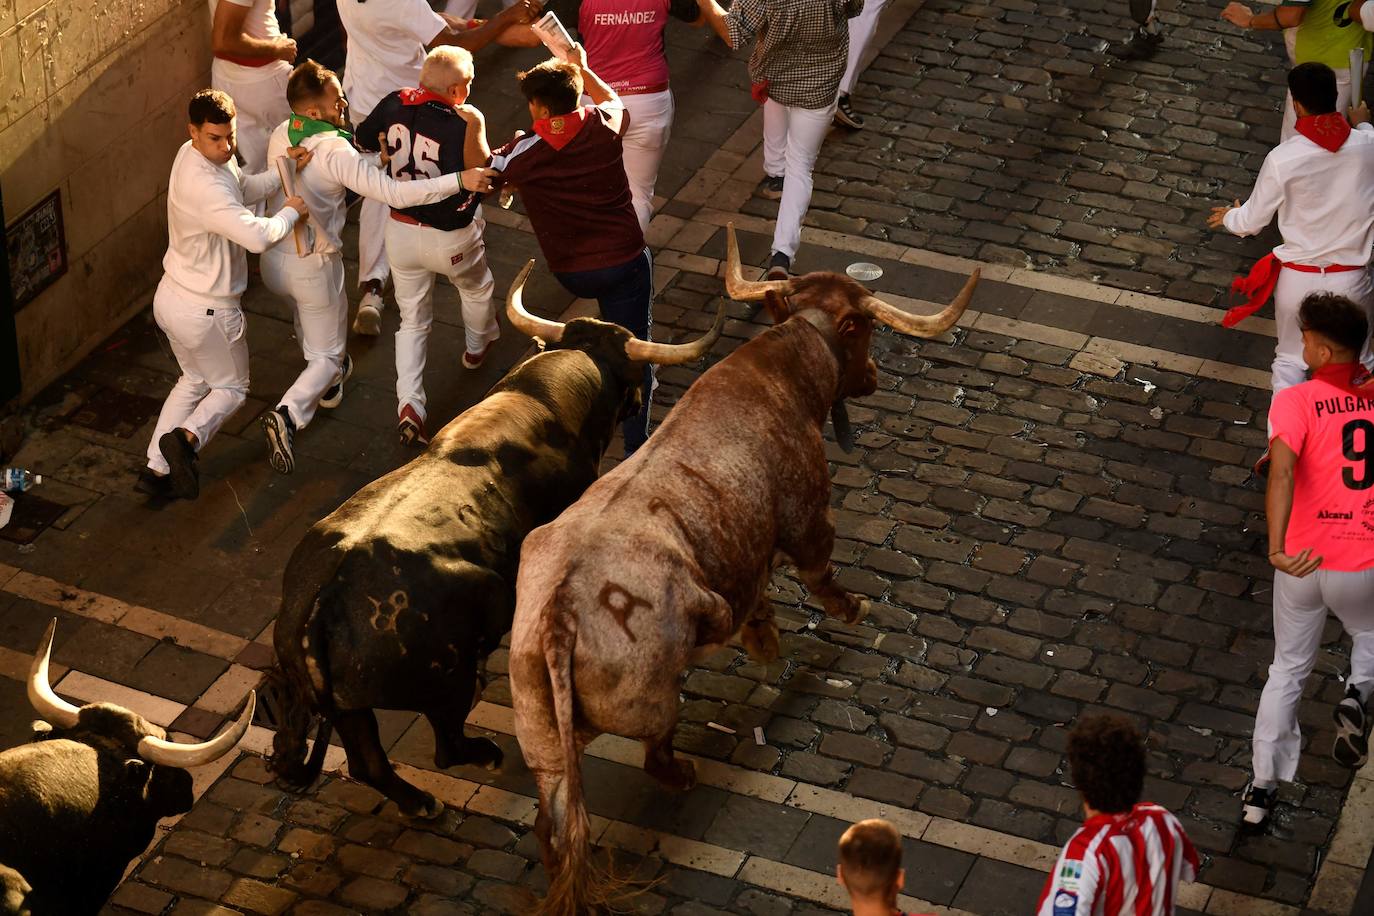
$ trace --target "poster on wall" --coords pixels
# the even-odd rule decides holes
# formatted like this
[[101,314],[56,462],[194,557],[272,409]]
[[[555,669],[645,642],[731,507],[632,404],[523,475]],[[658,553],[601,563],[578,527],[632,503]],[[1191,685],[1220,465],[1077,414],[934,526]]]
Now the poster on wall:
[[65,273],[68,267],[60,195],[60,190],[56,190],[7,226],[5,231],[13,309],[17,312]]
[[[16,328],[14,318],[10,283],[8,277],[8,259],[0,259],[0,407],[18,395],[21,389]],[[0,248],[6,247],[6,235],[2,220],[0,220]],[[0,187],[0,213],[3,213],[3,189]]]

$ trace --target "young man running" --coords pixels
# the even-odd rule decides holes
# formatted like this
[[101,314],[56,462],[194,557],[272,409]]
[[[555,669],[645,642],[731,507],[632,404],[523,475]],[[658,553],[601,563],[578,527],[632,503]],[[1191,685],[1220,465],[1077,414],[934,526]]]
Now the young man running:
[[1298,313],[1304,356],[1313,378],[1276,393],[1269,412],[1272,460],[1266,490],[1269,560],[1274,569],[1273,601],[1274,657],[1259,703],[1253,735],[1253,777],[1243,799],[1243,827],[1260,831],[1268,822],[1280,782],[1295,778],[1301,750],[1301,733],[1297,714],[1305,683],[1319,652],[1328,610],[1338,618],[1353,642],[1346,695],[1333,712],[1338,730],[1331,753],[1338,763],[1356,770],[1366,762],[1370,724],[1365,707],[1374,688],[1374,389],[1357,387],[1364,373],[1356,357],[1370,340],[1366,310],[1341,296],[1321,292],[1305,298]]
[[[399,436],[402,444],[422,446],[429,442],[423,375],[427,360],[427,343],[433,319],[433,290],[436,274],[443,274],[459,292],[467,341],[461,364],[468,369],[478,369],[500,333],[493,302],[494,280],[487,264],[482,234],[486,223],[478,216],[481,194],[466,191],[425,206],[393,207],[384,232],[401,323],[395,339]],[[473,76],[472,56],[462,48],[446,47],[430,50],[421,71],[419,88],[403,88],[383,98],[362,125],[359,142],[370,150],[384,137],[391,174],[398,178],[414,180],[441,172],[485,165],[487,156],[480,113],[465,104]],[[490,182],[483,181],[472,190],[487,191]]]
[[[182,373],[163,405],[149,446],[147,467],[140,473],[136,488],[150,495],[191,499],[199,495],[198,453],[246,399],[249,383],[249,359],[240,299],[248,281],[245,249],[260,253],[287,236],[298,219],[309,213],[302,198],[290,197],[272,218],[257,217],[249,207],[281,187],[277,169],[254,175],[243,175],[233,157],[235,110],[233,100],[219,90],[204,90],[192,98],[188,110],[190,139],[181,147],[173,163],[168,190],[168,249],[164,259],[164,275],[154,296],[154,317],[168,339]],[[303,151],[291,154],[303,165],[310,155]]]
[[369,163],[356,151],[344,126],[346,106],[336,74],[309,59],[293,71],[287,89],[293,115],[272,133],[268,158],[273,164],[292,147],[302,147],[312,153],[311,168],[300,176],[296,189],[311,207],[313,236],[307,256],[299,256],[293,239],[283,239],[265,253],[260,264],[266,286],[293,304],[297,334],[307,366],[275,407],[262,418],[272,467],[282,474],[294,470],[294,435],[310,423],[318,406],[331,408],[340,404],[344,384],[353,367],[345,352],[348,302],[345,295],[341,235],[345,221],[346,190],[400,208],[439,202],[468,186],[476,188],[490,183],[483,168],[458,175],[461,165],[423,180],[396,181]]

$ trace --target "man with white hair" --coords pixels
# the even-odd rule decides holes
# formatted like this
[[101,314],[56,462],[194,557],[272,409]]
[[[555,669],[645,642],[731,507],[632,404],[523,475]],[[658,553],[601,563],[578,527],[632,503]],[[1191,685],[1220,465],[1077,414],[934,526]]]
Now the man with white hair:
[[[467,187],[478,190],[489,184],[485,169],[431,176],[424,180],[396,181],[357,152],[345,127],[345,104],[337,75],[310,59],[293,70],[287,90],[293,114],[272,133],[268,153],[273,164],[292,147],[299,146],[311,152],[311,168],[301,176],[296,188],[310,207],[314,232],[307,254],[300,256],[293,241],[285,238],[262,255],[261,268],[267,288],[293,302],[297,336],[308,365],[276,405],[262,420],[272,467],[282,474],[294,470],[294,435],[310,423],[318,407],[334,408],[341,402],[344,384],[353,367],[345,351],[348,303],[345,295],[341,237],[346,215],[346,190],[400,208],[439,202]],[[275,204],[280,192],[268,201]]]
[[[427,342],[433,319],[433,291],[435,274],[444,274],[460,294],[467,349],[461,358],[464,368],[478,369],[500,333],[493,302],[494,281],[486,261],[482,234],[485,224],[477,213],[481,195],[466,190],[426,206],[392,207],[384,233],[401,323],[395,339],[399,438],[403,444],[423,446],[429,442],[423,375],[427,359]],[[473,76],[472,54],[459,47],[440,47],[429,52],[421,69],[419,88],[401,88],[382,99],[359,129],[358,142],[366,149],[378,148],[384,138],[391,174],[398,179],[417,179],[487,164],[481,114],[466,104]]]
[[273,128],[287,117],[286,85],[297,50],[295,41],[283,34],[276,19],[274,0],[210,0],[212,24],[212,51],[211,86],[234,99],[237,112],[237,149],[243,160],[246,173],[255,174],[265,170],[268,137]]
[[[514,27],[531,22],[541,10],[538,0],[521,0],[484,23],[457,19],[434,12],[426,0],[337,0],[338,14],[348,37],[343,86],[350,104],[352,124],[359,125],[370,115],[381,100],[399,87],[417,87],[427,49],[452,44],[473,52],[492,42],[529,44],[528,29],[507,40],[506,33]],[[383,306],[382,289],[389,274],[384,239],[388,213],[385,205],[374,199],[364,199],[359,214],[359,283],[363,290],[353,332],[374,337],[380,332],[380,319]],[[372,142],[373,137],[363,137],[360,142]]]

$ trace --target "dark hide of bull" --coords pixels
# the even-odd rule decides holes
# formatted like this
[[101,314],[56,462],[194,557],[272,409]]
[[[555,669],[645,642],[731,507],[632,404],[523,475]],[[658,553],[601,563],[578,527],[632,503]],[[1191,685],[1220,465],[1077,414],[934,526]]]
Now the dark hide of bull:
[[35,742],[0,753],[0,913],[62,914],[68,916],[96,913],[116,887],[129,863],[149,846],[159,819],[185,813],[192,808],[192,776],[185,770],[148,763],[138,757],[138,741],[146,735],[165,737],[165,731],[129,711],[107,703],[83,706],[76,726],[64,729],[36,728]]
[[[851,623],[863,614],[863,601],[837,587],[830,559],[835,535],[829,507],[830,477],[822,431],[834,405],[875,391],[878,371],[869,354],[873,320],[855,306],[868,292],[840,274],[814,274],[794,281],[787,298],[769,290],[765,304],[777,324],[712,367],[692,385],[644,447],[604,476],[559,518],[527,536],[519,575],[510,665],[517,734],[527,763],[538,779],[540,802],[536,826],[551,884],[542,913],[583,916],[615,895],[615,881],[593,870],[579,759],[587,743],[603,732],[640,739],[645,747],[645,770],[669,788],[686,789],[696,782],[693,765],[673,755],[681,671],[739,631],[750,654],[765,664],[778,655],[778,633],[765,593],[777,555],[786,558],[828,615]],[[852,435],[842,408],[832,414],[841,442]]]
[[[437,816],[443,805],[396,774],[381,746],[374,709],[402,709],[423,713],[435,731],[435,764],[441,768],[464,764],[500,765],[502,753],[491,740],[465,737],[462,726],[472,706],[477,668],[511,626],[517,561],[526,532],[553,519],[594,481],[617,422],[637,408],[643,366],[624,355],[628,331],[590,318],[569,322],[560,345],[521,364],[484,399],[443,428],[423,455],[367,486],[309,530],[290,558],[283,580],[283,602],[274,637],[286,707],[269,766],[288,786],[307,787],[319,774],[330,723],[340,731],[352,775],[381,791],[410,816]],[[306,732],[313,716],[321,719],[314,755],[305,759]]]

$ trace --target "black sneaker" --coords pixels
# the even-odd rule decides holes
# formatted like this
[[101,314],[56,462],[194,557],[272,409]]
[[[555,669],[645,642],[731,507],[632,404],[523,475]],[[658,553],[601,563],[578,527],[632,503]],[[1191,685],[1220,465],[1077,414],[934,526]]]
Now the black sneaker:
[[1163,38],[1162,34],[1149,32],[1142,28],[1137,30],[1125,41],[1109,48],[1108,53],[1121,60],[1146,60],[1153,56],[1162,44]]
[[1332,751],[1333,758],[1342,765],[1352,769],[1358,769],[1364,765],[1367,759],[1370,722],[1358,690],[1348,686],[1346,695],[1334,709],[1333,718],[1338,728]]
[[196,499],[199,493],[198,470],[197,466],[198,460],[196,451],[189,442],[182,428],[177,428],[163,435],[159,440],[159,449],[170,467],[169,480],[169,494],[175,497],[185,499]]
[[855,130],[862,130],[865,126],[865,120],[854,111],[850,103],[850,95],[846,93],[840,95],[838,100],[834,119],[837,123]]
[[340,377],[327,389],[318,401],[319,406],[323,408],[335,408],[341,403],[344,383],[350,378],[353,371],[353,363],[349,355],[345,353],[342,366]]
[[269,462],[275,471],[284,474],[290,474],[294,469],[293,445],[295,426],[285,406],[279,406],[264,415],[261,421],[267,440],[269,452]]
[[769,268],[765,276],[766,280],[773,281],[788,280],[791,262],[788,256],[780,252],[774,252],[771,257]]
[[1277,788],[1263,788],[1255,787],[1252,782],[1246,785],[1242,800],[1242,818],[1241,827],[1243,831],[1254,832],[1261,831],[1267,826],[1277,793]]
[[782,196],[784,181],[784,176],[769,176],[765,175],[756,192],[760,197],[771,200],[780,200]]
[[145,467],[140,469],[134,488],[137,491],[154,497],[167,498],[172,497],[170,475],[158,475],[149,468]]

